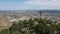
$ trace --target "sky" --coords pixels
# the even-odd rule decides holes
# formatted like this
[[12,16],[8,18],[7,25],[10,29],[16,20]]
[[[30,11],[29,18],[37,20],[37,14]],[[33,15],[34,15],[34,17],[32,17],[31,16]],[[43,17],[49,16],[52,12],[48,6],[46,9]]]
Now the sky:
[[60,0],[0,0],[0,10],[60,10]]

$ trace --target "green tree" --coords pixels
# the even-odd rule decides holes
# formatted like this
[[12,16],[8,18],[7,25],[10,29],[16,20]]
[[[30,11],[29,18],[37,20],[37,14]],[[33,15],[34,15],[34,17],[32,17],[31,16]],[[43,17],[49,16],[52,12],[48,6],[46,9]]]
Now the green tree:
[[10,34],[23,34],[19,32],[17,32],[19,31],[15,31]]
[[56,25],[56,31],[59,32],[60,32],[60,23]]
[[17,31],[19,27],[18,24],[13,24],[9,29],[10,33],[14,32],[12,31]]
[[34,28],[35,26],[35,21],[31,19],[27,22],[29,22],[31,28]]
[[[39,34],[54,34],[55,30],[53,27],[49,26],[46,25],[46,22],[48,22],[44,19],[40,19],[40,20],[38,24],[35,29],[36,33]],[[49,20],[47,21],[50,23],[53,21]]]
[[45,22],[48,24],[52,24],[54,22],[50,19],[49,19]]
[[9,34],[9,30],[7,29],[3,29],[5,30],[0,31],[0,34]]

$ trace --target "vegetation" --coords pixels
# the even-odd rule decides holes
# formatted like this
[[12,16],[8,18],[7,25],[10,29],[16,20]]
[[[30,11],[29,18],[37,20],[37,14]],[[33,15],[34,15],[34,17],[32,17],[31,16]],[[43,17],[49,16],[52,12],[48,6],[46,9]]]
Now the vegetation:
[[21,21],[20,21],[17,23],[13,23],[13,25],[7,29],[2,30],[1,29],[0,34],[60,34],[60,24],[55,24],[58,22],[53,22],[53,21],[49,19],[45,19],[39,18],[41,19],[38,18],[34,18],[36,19],[32,19]]

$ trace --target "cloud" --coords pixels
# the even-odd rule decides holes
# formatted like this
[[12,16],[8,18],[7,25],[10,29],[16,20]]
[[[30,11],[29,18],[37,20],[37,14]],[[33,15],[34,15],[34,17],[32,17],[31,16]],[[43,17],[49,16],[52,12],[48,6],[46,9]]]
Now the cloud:
[[36,5],[45,6],[57,7],[60,7],[60,0],[28,0],[30,1],[26,1],[24,4],[32,5]]

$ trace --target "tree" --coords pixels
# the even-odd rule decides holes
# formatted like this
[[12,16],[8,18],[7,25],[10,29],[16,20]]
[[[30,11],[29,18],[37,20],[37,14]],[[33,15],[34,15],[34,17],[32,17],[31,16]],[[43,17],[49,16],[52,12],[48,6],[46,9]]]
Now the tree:
[[31,19],[27,22],[29,22],[31,28],[34,28],[35,26],[35,21]]
[[[37,19],[32,19],[21,21],[20,21],[17,23],[13,23],[13,25],[7,29],[4,29],[0,31],[0,34],[60,34],[60,23],[58,24],[51,24],[54,23],[52,20],[48,19],[49,20],[41,18],[40,19],[36,18]],[[51,25],[47,26],[47,23]],[[39,23],[36,25],[35,22]]]
[[[55,30],[53,27],[49,26],[46,25],[46,20],[42,19],[41,18],[38,24],[35,28],[35,32],[38,34],[52,34],[56,31]],[[53,21],[49,20],[48,20],[49,23]]]
[[30,22],[29,24],[28,20],[25,20],[23,21],[24,27],[29,27],[30,26]]
[[10,34],[23,34],[19,32],[17,32],[19,31],[15,31]]
[[19,27],[18,24],[13,24],[9,29],[10,33],[14,32],[12,31],[17,31]]
[[9,34],[9,30],[7,29],[3,29],[5,30],[0,31],[0,34]]
[[60,32],[55,33],[58,34],[60,34]]
[[50,19],[49,19],[45,22],[48,24],[52,24],[54,22]]
[[59,32],[60,32],[60,22],[57,26],[56,24],[56,31]]
[[21,31],[24,26],[24,25],[23,21],[19,21],[18,24],[19,27],[18,30],[20,33]]

